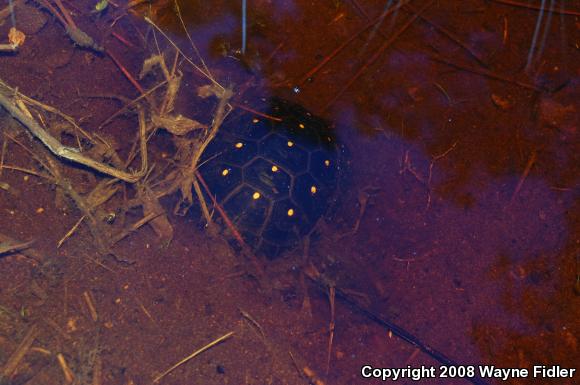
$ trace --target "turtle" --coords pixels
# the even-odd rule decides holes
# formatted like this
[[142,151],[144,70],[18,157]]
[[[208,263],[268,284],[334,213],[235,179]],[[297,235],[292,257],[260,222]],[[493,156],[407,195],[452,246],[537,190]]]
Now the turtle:
[[252,251],[269,259],[275,259],[300,245],[305,236],[310,234],[318,221],[336,204],[345,147],[338,143],[329,123],[297,104],[278,97],[261,98],[246,109],[237,108],[227,116],[216,135],[203,152],[198,170],[212,195],[209,202],[216,201],[222,208]]

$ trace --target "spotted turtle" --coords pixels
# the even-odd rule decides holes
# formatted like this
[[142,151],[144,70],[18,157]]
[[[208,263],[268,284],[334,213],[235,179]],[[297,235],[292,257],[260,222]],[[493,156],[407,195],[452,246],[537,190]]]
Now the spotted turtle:
[[296,248],[304,237],[311,232],[315,224],[335,203],[342,161],[342,147],[338,145],[327,122],[315,116],[299,105],[277,98],[270,98],[251,104],[252,109],[236,109],[226,118],[215,137],[203,153],[199,171],[216,200],[222,207],[248,245],[257,253],[271,259],[279,257],[283,252]]

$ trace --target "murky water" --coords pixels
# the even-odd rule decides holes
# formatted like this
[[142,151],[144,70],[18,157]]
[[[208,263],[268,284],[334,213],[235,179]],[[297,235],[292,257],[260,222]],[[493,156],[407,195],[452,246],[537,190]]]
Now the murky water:
[[[320,266],[338,275],[338,284],[365,294],[373,311],[395,321],[461,362],[487,362],[502,366],[525,366],[539,357],[527,357],[527,343],[548,338],[554,341],[546,346],[554,362],[567,361],[567,353],[559,354],[555,341],[567,339],[575,321],[547,304],[570,292],[574,284],[574,252],[578,246],[573,214],[578,182],[578,51],[569,49],[579,37],[572,16],[556,12],[540,14],[535,10],[474,2],[409,4],[397,9],[398,3],[340,2],[325,4],[302,4],[298,2],[257,2],[248,4],[247,53],[241,54],[240,4],[229,3],[217,12],[200,4],[184,5],[183,14],[192,36],[198,40],[202,56],[238,63],[242,78],[252,76],[261,92],[291,97],[332,122],[350,152],[352,173],[347,180],[338,218],[323,235],[328,242],[313,246],[312,256]],[[160,11],[160,23],[172,23],[169,12]],[[541,316],[532,309],[545,306]],[[367,30],[343,45],[367,26]],[[178,37],[180,26],[173,24]],[[235,77],[228,71],[224,79]]]
[[[247,1],[179,1],[179,13],[171,1],[136,7],[139,15],[148,14],[165,36],[133,15],[119,19],[117,33],[133,43],[147,41],[149,52],[128,48],[111,37],[108,46],[136,75],[144,58],[159,48],[169,63],[173,63],[176,45],[183,55],[175,60],[184,77],[176,111],[198,121],[210,121],[215,105],[196,96],[197,88],[211,82],[194,67],[209,69],[212,79],[235,90],[233,105],[249,107],[257,97],[277,96],[293,101],[331,123],[337,140],[346,147],[347,166],[340,181],[338,205],[327,214],[305,249],[296,250],[275,261],[266,270],[315,271],[368,313],[366,317],[346,302],[337,301],[333,348],[327,360],[329,300],[310,288],[314,326],[306,326],[286,342],[299,348],[309,366],[328,384],[361,384],[360,366],[367,364],[379,367],[435,366],[450,363],[533,369],[536,364],[576,368],[578,360],[578,281],[580,141],[578,132],[580,89],[578,2],[444,1]],[[171,219],[176,223],[174,250],[176,260],[141,266],[144,278],[125,278],[155,298],[157,291],[179,299],[178,309],[200,309],[205,299],[188,294],[214,286],[217,278],[232,273],[216,270],[228,258],[206,263],[191,254],[217,253],[197,225],[200,209],[193,207],[188,217]],[[296,314],[302,299],[300,278],[274,290]],[[496,383],[495,379],[474,377],[461,379],[426,379],[424,383]],[[175,148],[162,136],[153,142],[158,162]],[[179,261],[202,273],[203,288],[179,268]],[[264,309],[268,325],[285,324],[284,315]],[[229,318],[207,304],[220,302],[211,296],[205,303],[205,316]],[[543,383],[551,379],[530,377],[522,379],[509,378],[510,383]],[[73,63],[93,63],[90,53],[74,53]],[[103,133],[119,138],[126,136],[117,127],[106,126]],[[242,309],[255,305],[251,296],[241,289],[246,302],[234,304]],[[184,331],[188,328],[167,314],[164,321]],[[109,73],[95,65],[94,77],[106,79]],[[561,377],[553,383],[574,384],[577,377]],[[59,97],[37,82],[48,98],[58,102]],[[229,381],[242,384],[241,372],[235,371]],[[98,123],[96,112],[87,118],[89,126]],[[178,360],[177,350],[167,349],[172,358],[163,362]],[[95,100],[96,105],[112,110],[111,104]],[[55,69],[64,80],[65,84],[73,81]],[[113,7],[107,19],[119,15]],[[10,63],[12,72],[22,68]],[[97,85],[90,93],[103,92]],[[188,379],[197,382],[194,371]],[[163,203],[170,207],[176,198]]]

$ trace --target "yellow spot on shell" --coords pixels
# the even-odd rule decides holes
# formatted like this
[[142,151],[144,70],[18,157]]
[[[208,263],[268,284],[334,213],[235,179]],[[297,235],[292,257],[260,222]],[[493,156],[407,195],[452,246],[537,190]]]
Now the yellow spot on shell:
[[288,141],[287,143],[288,147],[293,147],[294,145],[294,143],[292,141]]
[[287,215],[290,217],[294,215],[294,211],[292,208],[287,211]]
[[280,169],[275,165],[273,165],[271,169],[272,172],[276,172]]
[[330,165],[330,160],[325,160],[324,163],[326,167],[329,167]]
[[253,118],[252,122],[255,124],[259,122],[260,120],[257,118]]
[[221,174],[223,175],[221,176],[227,176],[229,173],[229,169],[223,169]]
[[244,144],[241,142],[239,142],[235,144],[235,146],[237,149],[241,149],[242,148]]
[[317,190],[316,186],[312,185],[310,190],[311,194],[315,194],[317,191]]
[[304,129],[305,127],[305,125],[301,123],[298,125],[300,129]]
[[259,199],[261,195],[259,192],[254,192],[253,196],[251,197],[255,200]]

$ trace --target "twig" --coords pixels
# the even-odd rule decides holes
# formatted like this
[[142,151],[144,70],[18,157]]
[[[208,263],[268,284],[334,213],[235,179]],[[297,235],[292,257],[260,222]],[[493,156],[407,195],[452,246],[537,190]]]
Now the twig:
[[327,354],[326,369],[325,373],[327,377],[330,370],[330,364],[334,337],[335,325],[335,285],[330,285],[328,289],[328,294],[330,306],[330,313],[329,332],[328,349]]
[[133,184],[142,178],[145,174],[147,166],[145,132],[141,132],[141,147],[145,149],[141,157],[142,162],[140,171],[132,173],[117,169],[106,164],[92,159],[85,156],[74,149],[63,145],[48,133],[31,117],[26,114],[19,108],[4,94],[0,93],[0,105],[4,107],[11,115],[19,121],[56,156],[78,163],[103,173]]
[[89,225],[89,229],[97,247],[99,254],[106,254],[110,252],[109,248],[111,246],[106,238],[103,235],[102,223],[96,219],[94,213],[95,209],[95,205],[86,198],[80,195],[74,188],[70,180],[64,177],[60,169],[60,165],[56,162],[54,158],[47,154],[46,159],[49,164],[48,169],[50,173],[54,176],[54,183],[63,190],[65,194],[69,196],[74,202],[77,207],[87,219]]
[[[196,169],[195,174],[196,178],[203,186],[207,194],[211,197],[213,206],[219,213],[223,220],[226,226],[230,231],[244,252],[248,257],[256,269],[255,272],[261,276],[263,275],[264,271],[263,267],[259,260],[245,241],[227,214],[218,202],[200,173]],[[205,201],[202,195],[200,199],[201,204],[205,204]]]
[[348,80],[344,86],[337,92],[335,94],[331,100],[324,106],[323,110],[328,110],[344,93],[381,55],[381,54],[397,40],[399,36],[409,28],[423,12],[433,4],[434,0],[432,0],[427,3],[415,14],[408,19],[399,30],[394,33],[389,39],[384,42],[381,46],[367,61],[355,74],[352,78]]
[[45,8],[56,17],[60,21],[62,25],[66,27],[67,23],[63,16],[63,15],[60,14],[48,0],[37,0],[38,3]]
[[435,54],[431,54],[430,57],[433,60],[447,65],[458,69],[494,79],[517,85],[518,86],[531,90],[541,92],[546,92],[546,89],[531,84],[520,81],[514,79],[488,70],[470,67],[462,64],[451,62],[440,56]]
[[[445,356],[443,353],[436,350],[432,347],[422,342],[408,331],[361,305],[343,290],[336,286],[336,296],[354,309],[367,317],[374,322],[388,330],[401,339],[425,353],[440,363],[447,366],[458,366],[459,364]],[[314,282],[320,290],[327,292],[328,286],[323,277],[312,265],[304,271],[306,276]],[[470,378],[465,379],[475,385],[490,385],[485,380],[478,376]]]
[[111,31],[111,35],[118,39],[121,42],[127,46],[127,47],[137,49],[137,47],[132,43],[124,37],[118,33],[114,31]]
[[104,50],[107,54],[131,83],[142,95],[145,93],[142,87],[128,71],[120,62],[111,52],[110,50]]
[[129,229],[125,230],[113,238],[111,244],[113,245],[117,243],[138,229],[161,215],[165,213],[160,213],[152,212],[142,218],[132,225]]
[[97,354],[94,360],[93,368],[92,383],[91,385],[101,385],[102,383],[102,360],[100,356],[100,354]]
[[196,170],[195,175],[204,188],[204,189],[209,196],[211,196],[213,206],[218,212],[224,221],[227,228],[231,231],[233,236],[242,248],[248,248],[247,244],[246,244],[241,235],[229,217],[225,212],[212,193],[204,179],[202,175]]
[[17,348],[12,354],[2,369],[0,376],[0,383],[4,383],[4,381],[10,382],[10,378],[15,372],[19,364],[29,350],[36,337],[37,333],[37,327],[34,323],[29,329]]
[[[437,31],[459,46],[478,62],[481,66],[487,67],[487,65],[477,53],[457,36],[452,32],[443,27],[440,26],[430,19],[423,15],[419,15],[419,18],[428,25],[432,27]],[[416,14],[416,10],[412,7],[410,5],[406,4],[403,8],[411,13]]]
[[67,9],[64,6],[61,1],[62,0],[54,0],[57,6],[60,10],[66,21],[69,27],[76,29],[78,29],[78,28]]
[[75,375],[74,374],[68,365],[64,356],[62,353],[58,353],[57,356],[57,360],[60,366],[62,371],[65,378],[65,383],[69,384],[73,383],[75,379]]
[[530,157],[522,174],[519,179],[518,183],[512,195],[510,200],[510,204],[512,204],[519,193],[523,184],[525,181],[531,170],[531,169],[535,162],[537,154],[534,150],[530,156]]
[[[7,137],[20,147],[26,152],[46,170],[48,171],[50,170],[47,164],[34,152],[14,137],[10,135],[5,133],[6,137]],[[46,179],[52,180],[50,179],[54,176],[50,175],[52,176],[47,176]],[[27,172],[23,169],[19,171],[25,172]],[[42,177],[40,173],[39,176],[41,176]]]
[[15,244],[14,244],[10,242],[0,242],[0,256],[4,254],[13,253],[21,251],[21,250],[29,248],[34,242],[35,241],[30,241],[26,242],[23,242]]
[[205,72],[204,74],[208,74],[210,79],[215,79],[209,68],[206,64],[198,49],[196,44],[193,41],[189,32],[186,27],[182,17],[181,12],[178,1],[176,0],[174,2],[174,7],[177,15],[180,21],[182,27],[188,38],[193,49],[202,65]]
[[350,2],[357,12],[365,18],[365,19],[370,20],[370,19],[367,12],[364,9],[356,0],[350,0]]
[[[31,248],[26,248],[28,249],[24,249],[20,250],[20,253],[38,262],[42,262],[44,259],[43,255]],[[0,233],[0,242],[10,244],[20,244],[24,243],[2,233]]]
[[188,57],[184,54],[182,50],[177,46],[169,36],[165,33],[149,18],[145,15],[144,20],[153,26],[183,57],[189,63],[200,73],[208,79],[215,85],[221,89],[224,93],[226,91],[225,87],[218,83],[212,75],[211,73],[207,72],[196,64]]
[[3,44],[5,43],[1,44],[0,45],[0,52],[14,52],[18,51],[18,45],[11,43]]
[[65,241],[72,236],[77,229],[83,221],[85,218],[84,214],[73,226],[59,241],[57,244],[57,248],[60,248]]
[[157,383],[168,374],[170,373],[178,367],[182,365],[202,353],[216,345],[226,340],[232,336],[235,333],[232,331],[220,337],[212,342],[197,350],[174,365],[165,371],[161,374],[154,378],[153,383]]
[[[540,11],[543,9],[539,6],[535,5],[511,0],[492,0],[493,2],[501,4],[506,5]],[[571,10],[567,10],[559,8],[555,8],[550,11],[556,14],[575,16],[580,16],[580,11]]]
[[264,331],[261,325],[247,312],[240,308],[238,308],[238,309],[243,317],[258,331],[260,336],[263,340],[266,345],[270,345],[266,343],[267,339]]
[[244,56],[246,52],[247,42],[247,0],[242,0],[242,45],[241,52]]
[[38,172],[21,167],[17,166],[9,165],[4,164],[6,165],[3,165],[3,169],[11,170],[16,171],[31,175],[51,181],[54,179],[48,175],[44,175]]
[[337,55],[348,45],[355,39],[365,32],[373,26],[380,22],[385,17],[389,14],[397,10],[402,6],[403,2],[402,2],[397,5],[393,7],[385,14],[383,14],[370,21],[362,28],[346,40],[320,61],[316,66],[311,69],[299,80],[297,84],[301,86],[305,83],[310,79],[329,62]]
[[136,296],[134,298],[140,308],[143,312],[151,321],[154,325],[158,326],[158,324],[157,322],[152,315],[144,305],[140,299]]
[[[125,103],[125,105],[111,115],[101,123],[97,128],[97,130],[100,130],[106,125],[123,112],[130,107],[134,105],[141,100],[145,98],[149,101],[148,97],[154,92],[161,87],[168,83],[168,81],[164,80],[150,89],[145,92],[136,98]],[[125,99],[118,96],[112,96],[107,95],[103,96],[92,96],[97,97],[116,98],[124,102]]]
[[244,111],[246,111],[258,116],[260,116],[273,121],[282,122],[283,120],[282,118],[276,117],[254,109],[237,103],[231,103],[231,104],[234,108],[238,108]]
[[87,291],[83,291],[83,297],[87,305],[87,307],[91,316],[91,319],[95,322],[99,321],[98,320],[98,314],[95,305],[94,305],[91,293]]
[[20,93],[18,93],[16,89],[11,87],[0,79],[0,86],[6,89],[6,94],[18,94],[18,97],[28,104],[36,106],[46,111],[57,115],[61,117],[68,122],[86,138],[92,142],[95,140],[84,130],[76,123],[75,119],[54,107],[40,102],[34,99]]
[[[212,126],[208,134],[192,158],[189,170],[196,172],[197,170],[198,164],[201,157],[206,148],[213,139],[227,114],[226,107],[233,94],[231,90],[228,89],[223,91],[219,97],[220,99],[213,122]],[[200,202],[204,216],[207,222],[211,224],[211,216],[203,198],[203,194],[199,185],[197,177],[191,177],[195,190]]]
[[8,142],[6,137],[7,136],[3,135],[2,147],[0,155],[0,177],[1,177],[3,173],[3,169],[5,157],[7,149]]

